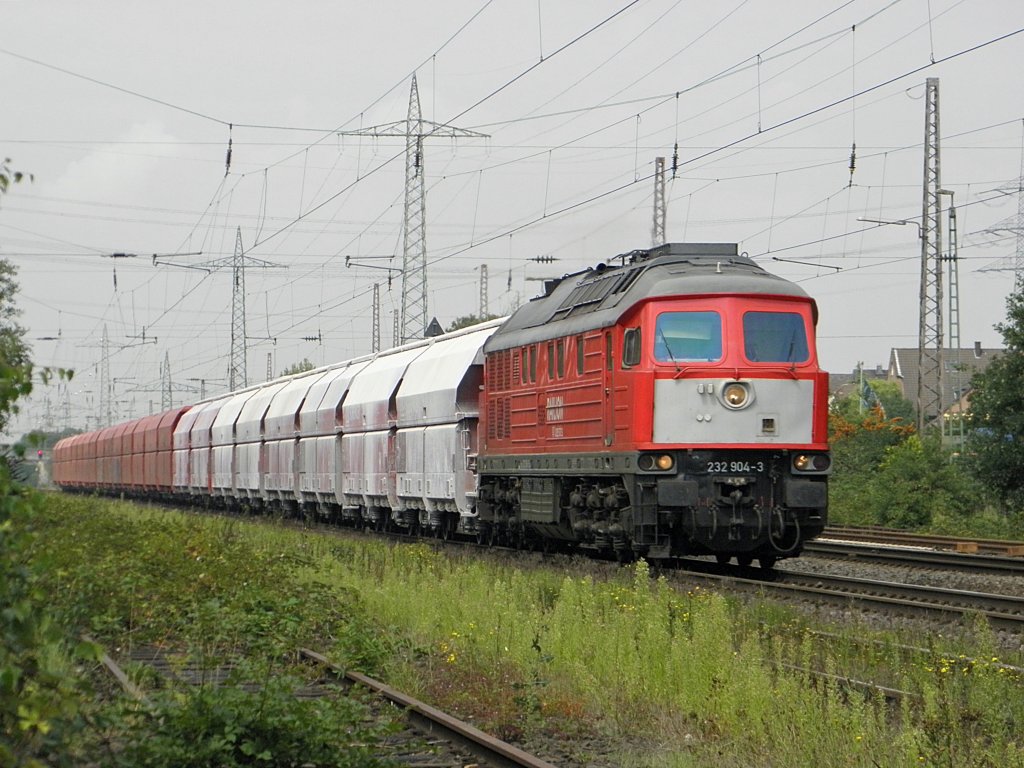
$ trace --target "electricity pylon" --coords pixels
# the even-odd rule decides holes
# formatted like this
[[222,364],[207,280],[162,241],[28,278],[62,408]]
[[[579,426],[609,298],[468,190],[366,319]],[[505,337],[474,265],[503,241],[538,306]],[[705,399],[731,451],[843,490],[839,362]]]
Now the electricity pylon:
[[427,280],[424,151],[424,139],[438,137],[461,138],[487,138],[485,134],[423,119],[421,111],[416,75],[413,73],[407,120],[350,131],[337,131],[338,135],[357,135],[379,137],[404,137],[406,141],[405,160],[405,193],[403,227],[402,299],[398,343],[423,337],[427,326]]
[[113,383],[111,379],[109,362],[110,354],[109,337],[106,323],[104,323],[101,341],[101,350],[99,407],[100,413],[99,420],[102,427],[109,427],[112,423]]
[[479,317],[482,321],[489,316],[488,268],[487,264],[481,264],[480,269],[479,292]]
[[154,264],[203,270],[209,272],[228,267],[232,269],[232,301],[231,346],[228,374],[229,392],[247,386],[246,306],[245,299],[245,267],[270,268],[283,266],[271,262],[250,257],[244,254],[240,226],[236,230],[236,241],[233,256],[195,264],[178,263],[167,261],[159,261],[154,256]]
[[381,347],[380,318],[380,284],[376,282],[373,286],[372,317],[372,326],[371,349],[373,353],[379,352]]
[[655,175],[654,204],[652,234],[652,247],[666,243],[666,196],[665,165],[666,159],[658,156],[655,161]]
[[1005,257],[979,269],[978,272],[997,271],[1014,271],[1014,292],[1024,292],[1024,154],[1022,154],[1021,173],[1016,188],[1009,190],[998,190],[1005,194],[1017,194],[1017,211],[1016,216],[1005,219],[981,231],[993,235],[1006,233],[1015,235],[1015,253],[1013,257]]
[[939,107],[939,78],[928,78],[926,82],[922,224],[917,406],[918,432],[922,433],[926,425],[943,414],[943,336],[942,303],[943,296],[942,259]]
[[170,370],[169,353],[165,351],[165,359],[161,368],[161,409],[164,411],[171,409],[173,406],[172,383]]

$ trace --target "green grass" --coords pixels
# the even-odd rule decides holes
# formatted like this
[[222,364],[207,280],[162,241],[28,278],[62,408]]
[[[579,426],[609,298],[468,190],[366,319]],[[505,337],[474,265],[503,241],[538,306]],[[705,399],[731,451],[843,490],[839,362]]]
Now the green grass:
[[[200,658],[280,658],[300,644],[325,651],[340,663],[377,675],[448,710],[475,718],[485,729],[509,738],[539,728],[557,736],[597,730],[614,743],[647,745],[622,756],[623,766],[858,766],[965,765],[1024,766],[1022,681],[991,660],[999,656],[983,626],[966,628],[961,638],[934,640],[936,650],[908,656],[891,636],[867,644],[863,627],[839,628],[838,638],[822,639],[801,615],[765,603],[747,608],[701,588],[685,592],[649,575],[645,564],[587,577],[438,552],[426,544],[393,545],[374,540],[311,535],[272,524],[178,514],[92,500],[52,496],[34,554],[48,563],[55,610],[68,626],[91,631],[108,645],[171,643]],[[913,694],[899,708],[800,671],[811,667],[888,684]]]

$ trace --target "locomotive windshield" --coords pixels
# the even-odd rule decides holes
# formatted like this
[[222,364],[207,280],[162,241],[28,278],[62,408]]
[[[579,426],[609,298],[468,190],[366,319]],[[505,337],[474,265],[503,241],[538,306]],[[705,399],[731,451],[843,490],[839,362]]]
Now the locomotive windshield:
[[654,337],[655,359],[660,362],[712,362],[722,359],[722,326],[720,314],[710,311],[694,311],[692,312],[668,312],[660,314],[657,318]]
[[807,337],[803,318],[798,313],[757,311],[745,313],[743,317],[744,349],[747,360],[754,362],[785,363],[798,363],[805,362],[809,356]]

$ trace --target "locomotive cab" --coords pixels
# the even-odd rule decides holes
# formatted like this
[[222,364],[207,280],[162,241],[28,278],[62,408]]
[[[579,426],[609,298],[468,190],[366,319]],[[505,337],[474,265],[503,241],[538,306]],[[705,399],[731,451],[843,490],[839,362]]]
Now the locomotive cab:
[[[624,330],[624,362],[638,378],[651,378],[651,391],[640,383],[635,390],[634,410],[650,415],[649,436],[646,424],[637,424],[640,452],[636,490],[638,497],[655,497],[661,548],[668,527],[672,550],[733,557],[746,564],[756,557],[764,564],[799,553],[804,541],[822,532],[827,514],[827,477],[830,465],[823,424],[817,416],[823,412],[827,381],[818,369],[813,345],[814,309],[810,300],[786,296],[708,296],[652,300],[636,310],[635,325]],[[642,408],[649,394],[651,408]]]

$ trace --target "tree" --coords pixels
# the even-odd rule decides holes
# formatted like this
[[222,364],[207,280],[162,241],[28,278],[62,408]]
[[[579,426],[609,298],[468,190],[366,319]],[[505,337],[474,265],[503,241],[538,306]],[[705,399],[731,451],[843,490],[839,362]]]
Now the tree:
[[480,316],[473,314],[455,318],[446,330],[446,332],[451,332],[474,325],[498,318],[500,316],[492,314],[487,314]]
[[[75,763],[67,748],[70,738],[83,725],[79,709],[84,700],[79,682],[66,674],[65,636],[47,611],[47,594],[40,588],[30,553],[34,533],[33,525],[40,498],[15,481],[5,460],[0,463],[0,640],[0,765],[71,765]],[[15,411],[17,399],[31,392],[33,368],[23,339],[24,331],[17,323],[15,268],[0,258],[0,429],[4,428]],[[7,158],[0,166],[0,195],[7,194],[10,184],[20,181],[24,174],[12,171]]]
[[[26,330],[15,321],[20,313],[14,301],[18,286],[15,280],[17,269],[7,259],[0,259],[0,433],[5,430],[10,416],[18,411],[14,402],[31,390],[31,367],[28,347],[24,340]],[[11,184],[21,182],[26,174],[11,169],[9,157],[4,159],[0,167],[0,195],[6,194]]]
[[301,362],[293,364],[287,367],[281,372],[281,376],[288,376],[312,370],[317,366],[307,358],[304,358]]
[[[5,157],[3,161],[0,165],[0,194],[5,194],[8,190],[10,183],[20,183],[26,175],[23,172],[14,170],[10,167],[11,159]],[[31,182],[34,178],[30,173],[27,177]]]
[[904,443],[915,430],[912,424],[900,418],[888,419],[879,407],[872,408],[862,414],[853,409],[852,414],[843,412],[851,409],[838,407],[834,405],[829,416],[829,438],[832,450],[833,472],[829,493],[830,517],[834,522],[845,524],[878,524],[873,511],[877,508],[872,499],[872,481],[886,458],[887,450]]
[[972,376],[969,403],[966,462],[976,477],[996,491],[1007,507],[1024,511],[1024,388],[1021,383],[1024,379],[1024,291],[1017,290],[1007,298],[1007,320],[995,326],[1004,339],[1005,350],[983,371]]
[[903,396],[902,389],[897,382],[877,379],[870,379],[864,382],[871,392],[869,407],[863,407],[865,399],[861,392],[853,392],[841,399],[836,400],[830,404],[830,415],[843,417],[847,422],[857,423],[873,418],[872,413],[874,403],[880,404],[884,418],[891,420],[901,420],[909,424],[914,422],[914,405]]
[[30,392],[32,368],[30,362],[30,351],[24,340],[25,330],[16,320],[19,312],[14,301],[18,286],[15,280],[16,268],[5,259],[0,259],[0,432],[5,430],[10,416],[17,412],[15,401]]
[[977,512],[984,504],[982,489],[950,459],[947,451],[942,447],[940,435],[932,433],[923,438],[916,435],[886,449],[885,458],[871,479],[868,500],[874,520],[883,525],[901,528],[919,528],[928,526],[939,520],[961,519]]

